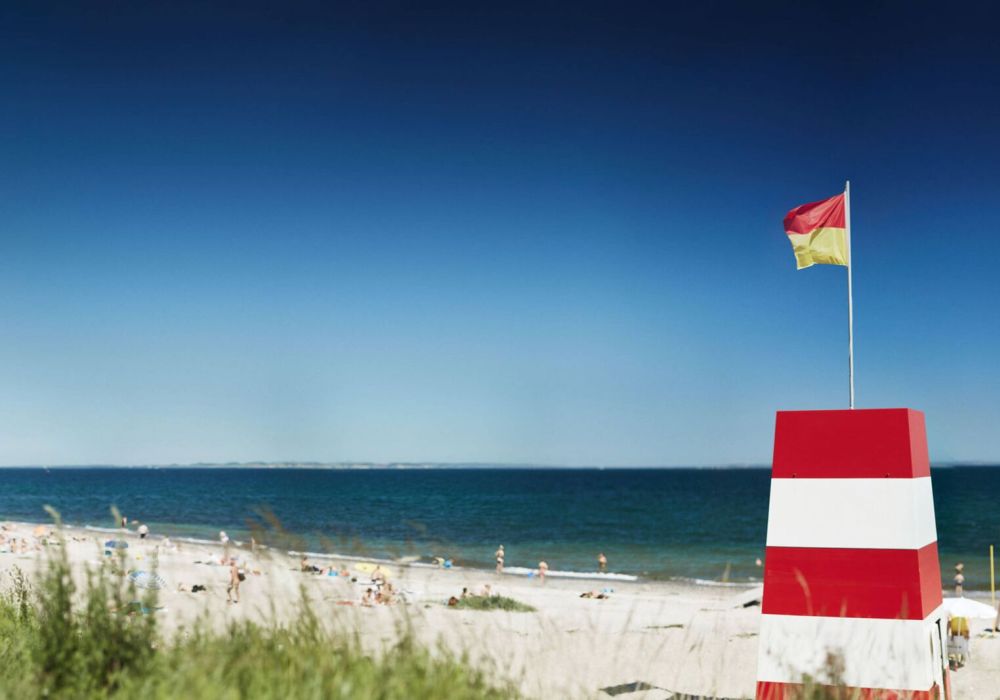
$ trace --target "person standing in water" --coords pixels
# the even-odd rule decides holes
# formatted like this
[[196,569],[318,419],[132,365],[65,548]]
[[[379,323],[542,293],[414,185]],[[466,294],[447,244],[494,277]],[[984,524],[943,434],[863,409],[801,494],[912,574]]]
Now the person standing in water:
[[538,575],[541,582],[543,584],[545,583],[545,579],[548,569],[548,564],[544,561],[540,561],[538,567]]
[[598,569],[600,573],[607,573],[607,559],[604,553],[602,551],[598,556]]
[[504,563],[505,554],[503,545],[501,543],[495,553],[496,563],[496,573],[499,575],[503,573]]

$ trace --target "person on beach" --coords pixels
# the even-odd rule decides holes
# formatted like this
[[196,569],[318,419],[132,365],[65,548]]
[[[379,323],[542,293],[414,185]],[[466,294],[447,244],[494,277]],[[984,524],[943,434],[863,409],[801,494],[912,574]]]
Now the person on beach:
[[954,577],[955,587],[955,593],[957,597],[964,597],[964,582],[965,578],[963,573],[964,567],[963,563],[959,562],[955,567],[956,573]]
[[137,530],[140,539],[146,539],[149,533],[149,528],[145,523],[141,523]]
[[504,547],[501,543],[495,553],[496,563],[496,573],[499,575],[503,573],[505,554]]
[[310,562],[306,556],[302,556],[300,563],[300,571],[307,573],[323,573],[323,570],[321,568],[314,565]]
[[[240,583],[242,579],[242,575],[239,571],[235,557],[229,559],[229,584],[227,588],[227,603],[239,603],[239,591]],[[235,595],[235,600],[233,599]]]
[[542,584],[546,583],[545,582],[545,578],[548,570],[548,564],[544,561],[540,561],[538,567],[538,576]]
[[361,601],[361,605],[367,607],[371,607],[374,603],[374,594],[372,588],[367,588],[363,596]]
[[598,569],[600,573],[607,573],[607,559],[604,553],[602,551],[598,556]]

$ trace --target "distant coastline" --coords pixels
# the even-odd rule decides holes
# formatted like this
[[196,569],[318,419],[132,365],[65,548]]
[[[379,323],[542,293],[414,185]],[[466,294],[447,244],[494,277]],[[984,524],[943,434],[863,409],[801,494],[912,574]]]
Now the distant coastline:
[[184,464],[82,464],[60,465],[0,465],[0,469],[230,469],[272,469],[361,470],[467,470],[484,469],[609,470],[720,469],[770,469],[770,464],[682,465],[570,465],[514,463],[460,462],[295,462],[291,461],[255,462],[214,463],[204,462]]
[[[770,464],[748,463],[710,465],[571,465],[516,463],[458,462],[309,462],[279,461],[273,462],[256,461],[252,462],[205,462],[182,464],[58,464],[0,465],[0,469],[203,469],[239,469],[340,470],[489,470],[493,469],[542,470],[665,470],[678,469],[719,470],[744,469],[770,469]],[[1000,462],[990,461],[943,461],[931,463],[933,469],[955,468],[1000,468]]]

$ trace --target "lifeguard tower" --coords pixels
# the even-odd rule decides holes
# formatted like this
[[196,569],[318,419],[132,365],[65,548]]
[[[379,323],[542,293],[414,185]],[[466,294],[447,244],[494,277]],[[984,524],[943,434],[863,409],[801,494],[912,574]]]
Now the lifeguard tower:
[[908,409],[785,411],[777,413],[768,523],[757,678],[756,700],[784,700],[796,697],[808,684],[854,688],[864,700],[950,700],[946,650],[947,617],[943,610],[934,508],[923,413]]

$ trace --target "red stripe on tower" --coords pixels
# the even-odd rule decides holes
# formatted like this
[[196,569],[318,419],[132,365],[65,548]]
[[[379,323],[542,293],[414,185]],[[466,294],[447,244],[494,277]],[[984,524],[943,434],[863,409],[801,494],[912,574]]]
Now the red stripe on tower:
[[914,478],[930,476],[929,463],[923,413],[908,409],[875,409],[871,410],[781,411],[777,413],[772,478]]
[[949,699],[945,634],[932,492],[923,413],[907,409],[778,412],[777,416],[765,564],[758,669],[757,700],[781,700],[798,696],[804,682],[845,686],[870,699]]
[[[916,691],[905,693],[868,688],[864,689],[857,689],[849,696],[850,700],[938,700],[941,696],[939,689],[936,686],[927,691]],[[814,697],[815,694],[810,695],[809,688],[802,684],[790,684],[757,682],[757,700],[782,700],[786,698],[805,697]],[[839,697],[835,695],[831,697]]]

